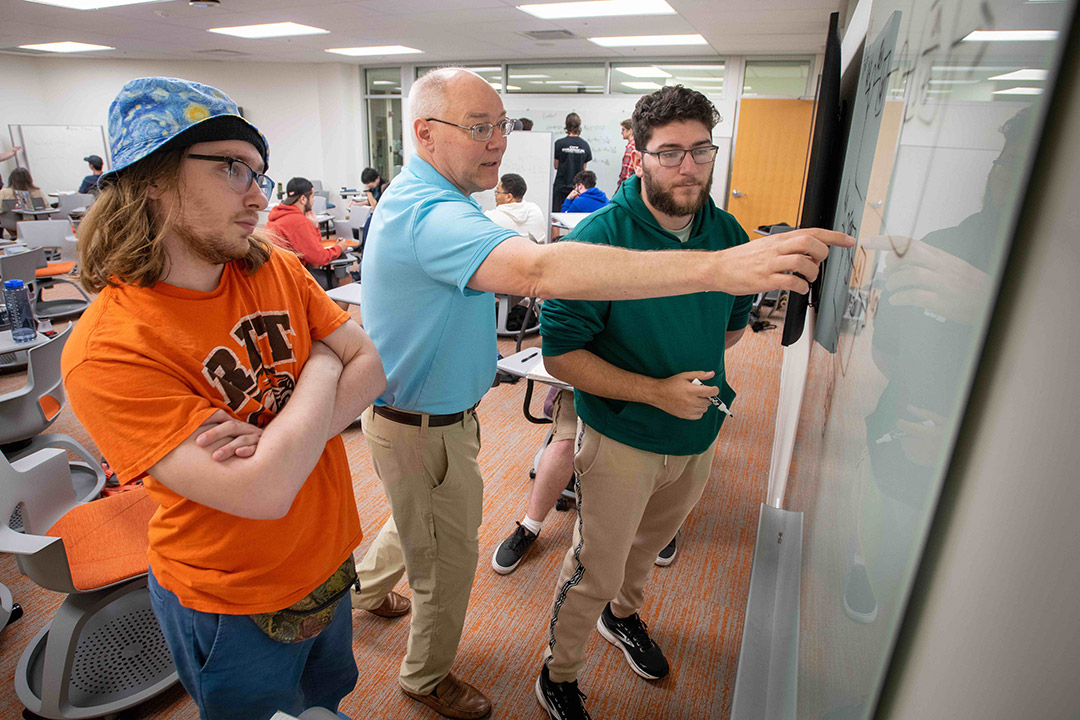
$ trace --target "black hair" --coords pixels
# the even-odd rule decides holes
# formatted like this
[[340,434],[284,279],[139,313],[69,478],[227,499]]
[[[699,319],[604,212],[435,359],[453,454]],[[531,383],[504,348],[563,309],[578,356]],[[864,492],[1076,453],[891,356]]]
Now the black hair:
[[531,119],[522,117],[519,120],[522,126],[522,130],[527,131],[532,131],[534,123]]
[[377,170],[369,167],[364,169],[361,174],[361,180],[364,184],[375,181],[381,177]]
[[701,121],[710,132],[720,120],[720,116],[712,102],[704,94],[678,85],[663,88],[640,98],[635,107],[632,119],[634,137],[637,148],[644,149],[651,138],[654,129],[668,124],[674,121]]
[[581,184],[587,188],[592,188],[596,186],[597,179],[595,173],[592,171],[584,170],[579,172],[574,176],[573,181],[574,185]]
[[522,176],[514,173],[508,173],[501,176],[500,181],[504,191],[508,193],[517,200],[523,198],[527,190],[527,185]]

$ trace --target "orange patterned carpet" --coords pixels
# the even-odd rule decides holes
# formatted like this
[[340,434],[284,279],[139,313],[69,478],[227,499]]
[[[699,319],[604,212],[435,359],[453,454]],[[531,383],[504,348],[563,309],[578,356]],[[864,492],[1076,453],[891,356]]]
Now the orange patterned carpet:
[[[669,567],[655,569],[641,615],[671,662],[672,674],[652,685],[630,672],[620,652],[594,632],[580,683],[592,717],[614,719],[727,718],[730,710],[760,502],[764,497],[779,381],[781,328],[757,334],[748,330],[742,342],[728,354],[728,379],[740,394],[734,406],[736,417],[725,424],[709,487],[684,528],[677,560]],[[454,672],[486,692],[494,704],[493,718],[544,718],[532,692],[540,664],[544,630],[559,562],[571,539],[573,512],[552,512],[532,553],[513,575],[499,577],[490,568],[490,554],[525,510],[531,462],[545,430],[524,420],[521,409],[525,383],[491,389],[479,407],[484,447],[479,458],[486,484],[479,564],[464,634]],[[352,718],[436,718],[434,713],[401,695],[395,677],[406,644],[408,617],[388,621],[359,611],[354,614],[354,648],[361,678],[340,709]],[[0,634],[0,718],[17,718],[21,709],[12,681],[18,658],[34,634],[50,619],[63,597],[39,588],[18,573],[13,557],[0,555],[0,578],[25,610],[25,616]],[[360,430],[348,430],[344,435],[354,478],[357,504],[367,537],[355,554],[360,558],[389,511]],[[194,703],[179,686],[123,717],[185,720],[198,717]],[[70,434],[93,452],[97,450],[69,409],[65,409],[50,431]],[[23,385],[26,373],[0,374],[0,395]],[[499,341],[504,355],[513,351],[511,342]]]

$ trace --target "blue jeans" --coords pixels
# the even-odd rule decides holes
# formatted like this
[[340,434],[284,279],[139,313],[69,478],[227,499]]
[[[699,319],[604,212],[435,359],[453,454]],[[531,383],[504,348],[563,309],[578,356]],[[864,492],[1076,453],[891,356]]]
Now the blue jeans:
[[202,720],[266,720],[280,710],[295,716],[310,707],[322,707],[335,712],[339,703],[355,686],[358,674],[352,647],[351,607],[347,595],[340,602],[330,625],[316,638],[296,643],[281,643],[270,638],[247,615],[222,615],[195,611],[182,606],[175,594],[160,586],[151,572],[148,577],[151,604],[175,662],[181,683],[197,704]]

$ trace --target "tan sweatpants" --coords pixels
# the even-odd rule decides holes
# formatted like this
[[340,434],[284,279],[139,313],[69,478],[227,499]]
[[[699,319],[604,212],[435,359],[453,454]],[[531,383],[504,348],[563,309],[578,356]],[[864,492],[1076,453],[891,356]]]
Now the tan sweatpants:
[[716,442],[700,455],[682,456],[660,455],[639,450],[613,440],[584,425],[574,462],[578,475],[577,498],[578,518],[571,547],[566,553],[556,587],[545,655],[551,679],[556,682],[574,681],[584,662],[586,641],[608,601],[615,616],[624,618],[640,610],[656,556],[671,540],[701,496],[710,473]]
[[[406,654],[401,664],[399,682],[404,689],[426,695],[450,672],[462,633],[465,616],[478,559],[478,531],[481,521],[483,485],[477,460],[480,444],[480,431],[475,411],[466,411],[462,422],[442,427],[412,426],[388,420],[367,409],[361,419],[375,469],[387,493],[413,597],[412,615]],[[381,530],[368,554],[383,552],[382,544],[393,542],[393,532]]]

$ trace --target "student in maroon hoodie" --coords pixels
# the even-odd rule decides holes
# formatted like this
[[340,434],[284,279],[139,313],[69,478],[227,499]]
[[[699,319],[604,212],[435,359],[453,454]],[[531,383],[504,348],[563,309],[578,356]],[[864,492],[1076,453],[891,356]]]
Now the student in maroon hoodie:
[[345,248],[345,240],[325,248],[322,244],[320,233],[311,213],[314,193],[312,183],[304,177],[294,177],[287,183],[286,196],[282,202],[271,209],[265,230],[273,235],[278,245],[296,252],[308,266],[318,267],[326,264],[339,257]]

